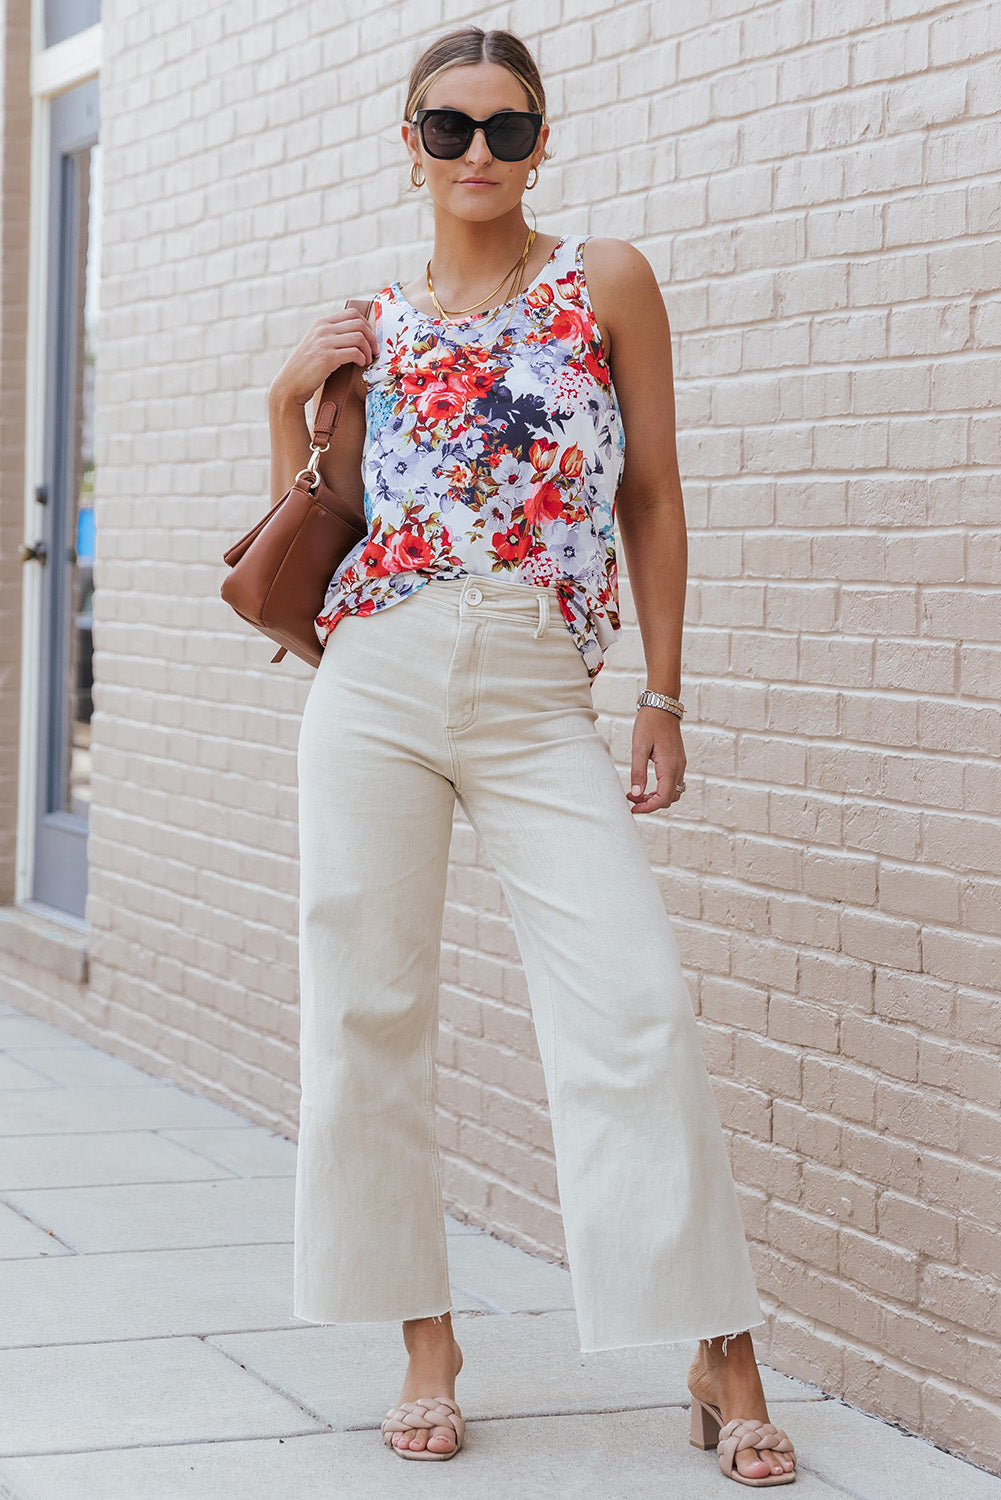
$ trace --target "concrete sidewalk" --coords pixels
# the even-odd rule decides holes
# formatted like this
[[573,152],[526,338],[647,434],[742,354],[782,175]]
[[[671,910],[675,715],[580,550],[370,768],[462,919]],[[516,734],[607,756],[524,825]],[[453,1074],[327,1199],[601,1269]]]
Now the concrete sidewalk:
[[[385,1325],[318,1327],[295,1322],[290,1311],[294,1145],[174,1085],[167,1084],[0,1003],[0,1496],[21,1500],[255,1500],[413,1496],[633,1500],[737,1496],[739,1490],[719,1472],[715,1456],[689,1446],[685,1374],[695,1345],[581,1356],[568,1274],[461,1223],[448,1223],[456,1328],[465,1358],[458,1398],[468,1424],[465,1449],[448,1464],[405,1464],[380,1442],[378,1424],[397,1396],[405,1362],[399,1328]],[[762,1369],[770,1413],[797,1446],[799,1478],[780,1492],[808,1500],[847,1495],[857,1500],[1001,1500],[1001,1479],[799,1382]]]

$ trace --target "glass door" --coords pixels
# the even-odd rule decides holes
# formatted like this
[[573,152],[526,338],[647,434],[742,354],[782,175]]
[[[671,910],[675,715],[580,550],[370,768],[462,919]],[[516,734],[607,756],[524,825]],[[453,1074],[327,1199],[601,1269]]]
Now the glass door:
[[87,884],[87,839],[90,792],[90,727],[92,707],[93,576],[96,542],[94,519],[94,386],[100,230],[100,148],[98,140],[98,81],[94,78],[52,100],[49,206],[44,475],[36,491],[37,537],[24,549],[25,561],[41,568],[40,675],[36,837],[32,897],[48,906],[83,918]]

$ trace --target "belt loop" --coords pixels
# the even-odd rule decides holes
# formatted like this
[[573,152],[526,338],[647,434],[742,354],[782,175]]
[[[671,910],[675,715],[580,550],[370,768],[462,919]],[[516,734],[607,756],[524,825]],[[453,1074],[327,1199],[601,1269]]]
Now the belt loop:
[[539,620],[534,635],[534,639],[541,639],[545,634],[549,624],[549,599],[548,594],[540,592],[538,596],[539,608]]

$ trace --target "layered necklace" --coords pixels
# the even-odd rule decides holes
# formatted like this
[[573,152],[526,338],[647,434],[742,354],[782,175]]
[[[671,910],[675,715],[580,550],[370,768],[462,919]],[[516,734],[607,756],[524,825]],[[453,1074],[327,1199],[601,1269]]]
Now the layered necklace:
[[[517,276],[517,285],[511,296],[508,317],[497,339],[505,332],[513,313],[514,307],[522,289],[527,262],[536,236],[535,228],[531,228],[528,232],[524,248],[519,259],[496,287],[477,302],[464,309],[454,310],[450,313],[443,308],[436,294],[432,279],[430,258],[427,264],[426,277],[429,294],[438,314],[445,323],[454,324],[465,314],[474,310],[490,300],[500,292],[511,279]],[[497,312],[501,311],[504,302],[498,307]]]

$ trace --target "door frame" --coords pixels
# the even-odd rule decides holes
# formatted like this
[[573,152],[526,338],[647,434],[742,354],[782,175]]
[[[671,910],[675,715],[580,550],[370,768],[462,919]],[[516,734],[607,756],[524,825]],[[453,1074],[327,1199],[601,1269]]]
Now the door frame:
[[[51,170],[51,108],[54,97],[77,85],[100,77],[101,23],[46,49],[44,45],[43,0],[32,0],[32,52],[31,63],[32,125],[30,182],[28,308],[25,373],[26,395],[23,537],[30,542],[42,534],[43,510],[34,496],[45,472],[50,329],[48,325]],[[43,638],[41,569],[36,563],[22,568],[22,624],[17,835],[14,903],[86,931],[84,919],[33,900],[39,783],[39,725],[40,695],[44,688],[40,667]]]

